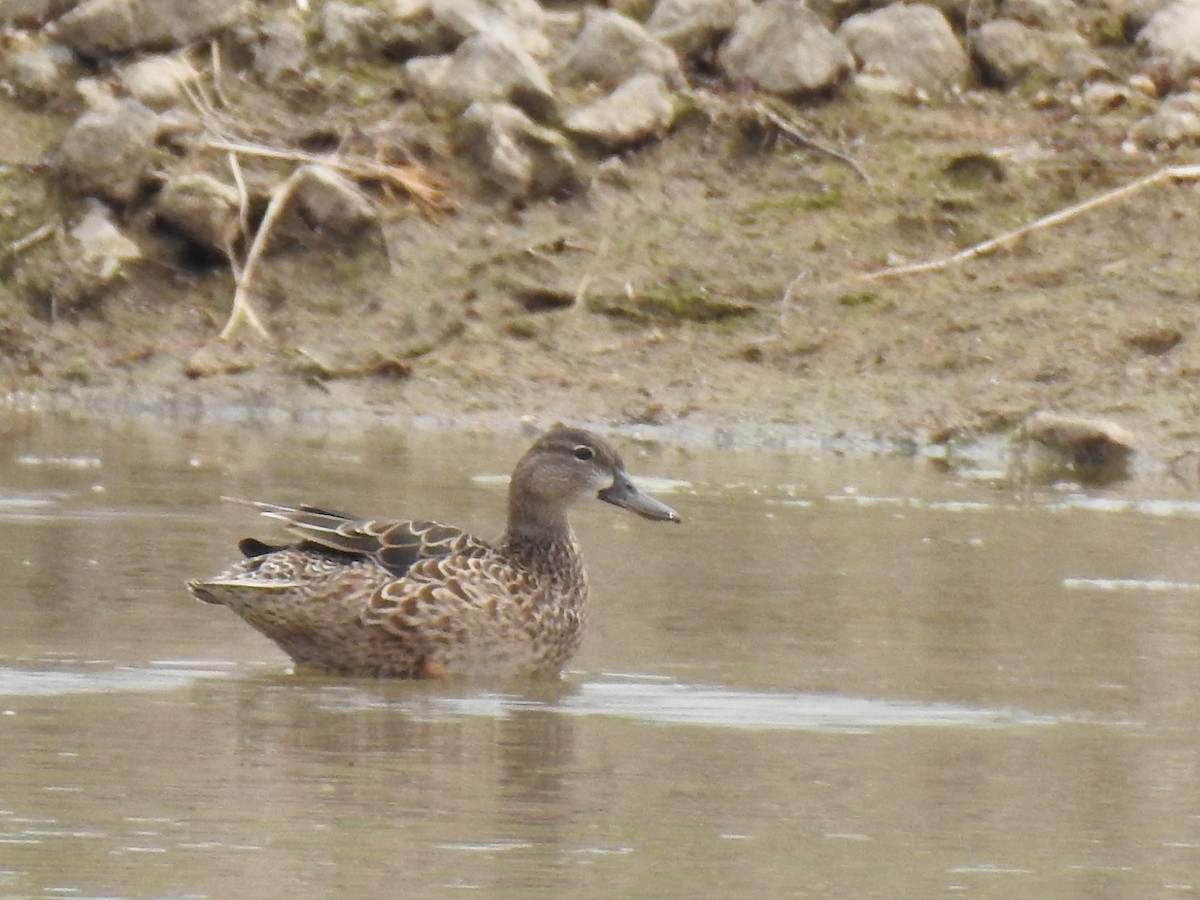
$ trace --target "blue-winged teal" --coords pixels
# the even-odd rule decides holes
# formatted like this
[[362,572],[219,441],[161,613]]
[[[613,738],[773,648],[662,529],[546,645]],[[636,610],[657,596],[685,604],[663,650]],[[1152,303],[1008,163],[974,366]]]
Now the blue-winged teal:
[[535,442],[517,464],[510,482],[506,531],[492,544],[456,528],[425,521],[365,520],[319,508],[251,503],[265,515],[282,521],[300,541],[281,547],[246,538],[238,545],[245,558],[215,579],[188,582],[189,591],[199,600],[228,607],[277,644],[299,665],[349,675],[410,678],[455,675],[498,677],[557,674],[579,647],[587,614],[588,584],[577,541],[567,520],[568,507],[591,494],[653,520],[679,522],[677,512],[633,486],[616,451],[606,440],[585,430],[555,425]]

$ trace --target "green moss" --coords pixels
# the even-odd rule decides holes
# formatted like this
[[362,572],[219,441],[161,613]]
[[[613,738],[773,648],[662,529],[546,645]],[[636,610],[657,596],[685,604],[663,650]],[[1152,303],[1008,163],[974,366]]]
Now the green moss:
[[503,326],[503,331],[508,335],[520,339],[528,340],[538,336],[538,328],[532,316],[526,315],[520,315],[507,320]]
[[752,315],[757,309],[754,305],[735,299],[713,295],[703,285],[687,284],[666,284],[646,289],[631,296],[602,296],[590,298],[588,305],[589,310],[616,318],[667,323],[689,322],[713,323]]
[[838,208],[844,203],[845,198],[843,192],[836,188],[826,188],[814,194],[788,194],[763,198],[744,207],[738,217],[743,224],[761,216],[791,217],[801,213]]
[[838,299],[838,304],[845,307],[852,308],[867,306],[876,303],[879,298],[876,293],[868,291],[852,291],[842,295]]

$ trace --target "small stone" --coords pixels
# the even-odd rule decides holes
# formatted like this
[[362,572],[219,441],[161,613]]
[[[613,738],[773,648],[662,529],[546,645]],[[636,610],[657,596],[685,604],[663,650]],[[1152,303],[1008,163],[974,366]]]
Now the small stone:
[[997,19],[985,23],[977,30],[973,43],[973,52],[983,80],[987,84],[995,87],[1010,88],[1018,84],[1034,69],[1045,64],[1043,50],[1038,34],[1023,24],[1011,19]]
[[121,232],[112,220],[110,211],[101,202],[88,201],[85,213],[70,230],[57,236],[52,243],[20,258],[15,268],[14,279],[53,323],[68,315],[96,306],[122,274],[123,265],[141,258],[139,246]]
[[182,59],[174,56],[154,55],[139,60],[119,70],[122,83],[129,93],[148,107],[156,109],[165,109],[177,103],[183,95],[186,87],[198,80],[198,73],[192,66]]
[[1117,108],[1127,102],[1129,98],[1129,93],[1127,88],[1107,82],[1096,82],[1086,86],[1081,95],[1081,104],[1085,110],[1095,113],[1107,111]]
[[943,14],[932,6],[897,4],[871,12],[852,16],[836,32],[845,42],[863,69],[885,73],[909,84],[915,89],[943,93],[955,91],[964,86],[970,70],[970,60]]
[[659,0],[646,23],[646,28],[649,33],[681,54],[694,55],[714,47],[730,33],[738,19],[755,6],[753,0]]
[[557,131],[537,124],[516,107],[501,103],[474,103],[460,118],[455,137],[459,150],[469,157],[486,180],[499,194],[510,201],[547,196],[561,196],[577,192],[582,186],[579,164],[567,139]]
[[460,41],[483,35],[508,41],[530,55],[540,58],[550,53],[550,43],[544,32],[546,15],[537,0],[429,0],[431,13],[442,28],[448,30]]
[[295,198],[304,219],[312,227],[327,235],[340,238],[354,237],[370,226],[378,222],[379,216],[374,204],[353,181],[335,170],[320,164],[303,166],[301,180],[296,189]]
[[2,64],[4,77],[12,87],[18,99],[28,103],[41,103],[67,94],[76,64],[75,56],[68,47],[58,44],[28,46],[11,53]]
[[1194,0],[1177,0],[1154,14],[1137,35],[1135,45],[1147,59],[1146,70],[1163,72],[1170,84],[1181,86],[1192,76],[1200,75],[1200,4]]
[[645,73],[660,75],[668,78],[680,75],[679,63],[674,51],[648,33],[643,26],[631,19],[614,11],[589,9],[585,14],[584,25],[569,53],[565,68],[576,80],[598,83],[611,90],[633,75]]
[[87,214],[68,232],[78,245],[81,261],[106,282],[117,276],[123,263],[141,258],[142,254],[138,244],[129,238],[113,223],[110,210],[101,203],[91,202]]
[[1152,148],[1168,148],[1187,143],[1200,143],[1200,93],[1184,93],[1169,96],[1153,114],[1136,122],[1130,131],[1130,138],[1139,146]]
[[1072,31],[1039,32],[1047,59],[1046,66],[1051,79],[1055,82],[1082,85],[1088,82],[1110,77],[1112,73],[1107,63],[1082,36]]
[[1158,99],[1160,95],[1160,91],[1159,86],[1156,81],[1143,73],[1136,73],[1128,78],[1127,83],[1129,88],[1147,97]]
[[404,66],[409,86],[424,103],[435,111],[457,115],[474,102],[508,102],[522,109],[537,120],[554,119],[555,103],[553,90],[543,70],[526,51],[502,38],[484,34],[465,40],[451,56],[419,57],[411,60]]
[[734,81],[747,81],[767,91],[786,96],[802,96],[826,92],[838,84],[853,68],[853,59],[843,40],[831,33],[818,16],[802,4],[786,0],[766,0],[739,18],[730,37],[718,54],[718,63],[727,76]]
[[1119,13],[1126,37],[1132,41],[1137,34],[1142,30],[1153,16],[1171,4],[1175,0],[1124,0],[1120,4],[1113,6],[1114,11]]
[[96,59],[136,49],[175,49],[212,34],[235,23],[242,15],[245,7],[243,0],[85,0],[46,29],[84,56]]
[[1173,326],[1159,325],[1128,335],[1123,339],[1125,343],[1148,355],[1161,356],[1170,352],[1183,341],[1183,334],[1179,328]]
[[83,113],[67,131],[56,153],[56,167],[67,189],[78,194],[93,195],[123,204],[134,199],[141,187],[143,177],[152,160],[158,131],[158,116],[136,99],[130,98],[111,102]]
[[331,0],[322,7],[317,17],[318,49],[327,57],[342,59],[357,58],[376,53],[381,49],[383,28],[388,18],[383,11],[341,0]]
[[203,173],[190,173],[170,178],[163,186],[155,200],[155,214],[159,221],[201,247],[226,254],[241,234],[238,191],[233,187]]
[[300,24],[289,19],[271,19],[257,29],[250,44],[252,68],[267,85],[277,83],[286,76],[302,74],[308,64],[308,50],[306,33]]
[[1119,425],[1110,421],[1043,411],[1029,416],[1014,433],[1013,440],[1021,450],[1014,459],[1014,472],[1024,479],[1050,482],[1065,476],[1092,483],[1105,483],[1128,477],[1128,465],[1136,450],[1136,437]]
[[564,124],[567,131],[589,139],[610,149],[619,149],[640,143],[664,133],[674,122],[676,110],[671,94],[660,76],[645,74],[634,76],[610,94],[568,115]]
[[73,5],[71,0],[0,0],[0,24],[29,28],[36,28],[61,15]]
[[907,81],[889,74],[870,71],[861,71],[855,74],[849,86],[851,94],[865,100],[885,98],[915,103],[923,101],[923,95]]
[[1076,12],[1075,4],[1070,0],[1004,0],[1001,10],[1002,17],[1013,19],[1026,25],[1048,31],[1064,31],[1073,29]]

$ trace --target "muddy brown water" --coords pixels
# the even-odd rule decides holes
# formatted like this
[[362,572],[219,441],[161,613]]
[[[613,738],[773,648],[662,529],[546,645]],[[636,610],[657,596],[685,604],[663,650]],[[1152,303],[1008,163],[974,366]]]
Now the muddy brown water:
[[506,897],[1158,897],[1200,893],[1200,553],[1200,502],[1168,483],[1105,491],[1015,489],[937,473],[921,462],[645,450],[620,439],[631,467],[684,516],[683,527],[653,525],[596,503],[574,517],[593,573],[594,621],[583,651],[559,685],[381,683],[288,674],[287,659],[228,613],[190,601],[181,582],[220,569],[243,534],[272,535],[271,524],[217,499],[221,494],[319,502],[368,514],[433,515],[490,534],[501,526],[504,475],[523,447],[515,438],[254,425],[88,425],[27,416],[6,421],[0,463],[0,603],[0,897],[433,897],[475,895]]

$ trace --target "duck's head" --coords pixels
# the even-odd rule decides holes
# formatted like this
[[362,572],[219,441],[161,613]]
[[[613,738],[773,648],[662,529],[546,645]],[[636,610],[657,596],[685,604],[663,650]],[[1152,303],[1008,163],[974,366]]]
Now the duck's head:
[[535,441],[516,466],[510,487],[510,506],[513,512],[521,511],[536,518],[538,510],[563,516],[568,507],[578,500],[591,496],[629,510],[645,518],[658,521],[681,522],[680,517],[673,509],[636,487],[627,474],[621,457],[608,441],[587,430],[556,424]]

